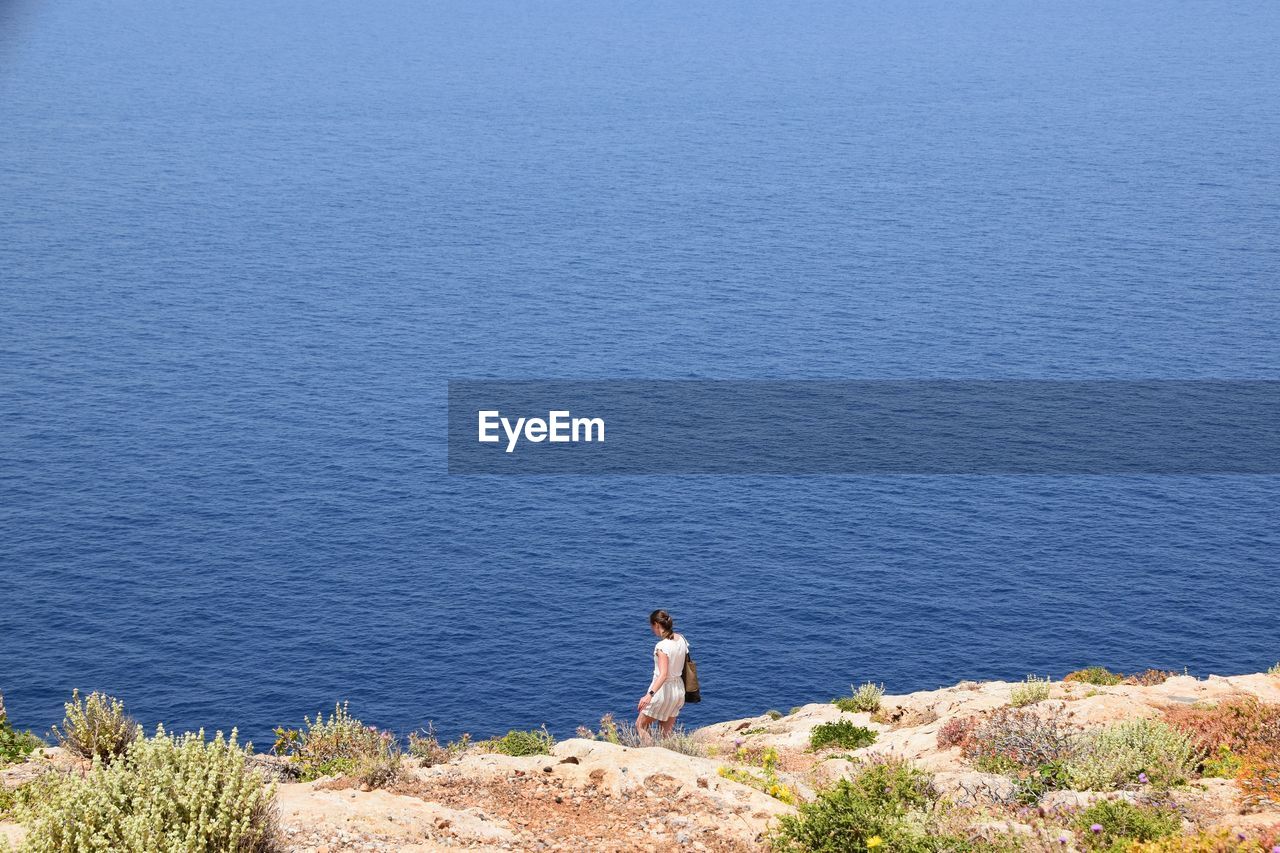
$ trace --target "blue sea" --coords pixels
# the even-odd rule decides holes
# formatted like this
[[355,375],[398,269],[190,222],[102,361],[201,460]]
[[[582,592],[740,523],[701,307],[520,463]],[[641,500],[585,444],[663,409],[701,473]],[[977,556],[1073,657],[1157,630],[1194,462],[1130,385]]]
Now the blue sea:
[[670,609],[699,661],[706,700],[680,717],[689,726],[830,698],[869,678],[898,693],[971,679],[1055,675],[1086,664],[1224,673],[1261,670],[1279,660],[1280,476],[459,476],[446,473],[445,395],[449,379],[1280,378],[1280,5],[1270,2],[944,0],[755,2],[422,0],[4,1],[0,4],[0,688],[15,724],[45,732],[74,688],[112,692],[147,726],[239,730],[255,740],[344,699],[363,720],[405,733],[433,721],[446,737],[544,725],[562,736],[608,712],[627,716],[650,677],[649,610]]

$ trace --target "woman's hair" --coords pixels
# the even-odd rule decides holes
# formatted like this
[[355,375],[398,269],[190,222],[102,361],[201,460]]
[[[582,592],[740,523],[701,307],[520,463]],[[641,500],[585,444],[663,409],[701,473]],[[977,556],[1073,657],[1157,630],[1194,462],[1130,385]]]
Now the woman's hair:
[[674,635],[674,623],[670,614],[664,610],[659,609],[652,612],[649,618],[650,623],[658,625],[665,639],[671,639]]

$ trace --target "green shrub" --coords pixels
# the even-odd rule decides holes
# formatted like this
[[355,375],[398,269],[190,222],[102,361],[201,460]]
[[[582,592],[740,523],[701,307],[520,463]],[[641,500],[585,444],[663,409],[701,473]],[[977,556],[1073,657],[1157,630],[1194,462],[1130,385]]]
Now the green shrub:
[[1124,800],[1102,800],[1081,811],[1076,817],[1074,826],[1085,847],[1090,850],[1125,851],[1132,842],[1145,842],[1172,835],[1181,831],[1181,817],[1176,811],[1163,807],[1135,805]]
[[851,686],[852,695],[831,700],[842,712],[874,712],[879,709],[884,692],[884,686],[868,682],[859,687]]
[[855,724],[848,720],[838,720],[814,726],[810,735],[810,748],[816,751],[829,746],[836,746],[848,749],[859,749],[873,744],[877,736],[873,730]]
[[33,751],[46,745],[42,740],[29,731],[21,732],[14,729],[8,720],[3,700],[4,695],[0,694],[0,768],[11,762],[23,761]]
[[940,813],[938,793],[933,788],[931,776],[900,760],[891,759],[867,763],[850,779],[841,779],[833,786],[819,792],[813,801],[799,804],[796,815],[782,815],[771,840],[775,849],[784,853],[847,853],[851,851],[878,851],[882,853],[928,853],[934,851],[958,851],[970,849],[965,840],[949,836],[937,826]]
[[1111,686],[1121,684],[1125,676],[1110,671],[1104,667],[1095,666],[1077,670],[1067,674],[1063,679],[1064,682],[1072,682],[1085,683],[1100,686]]
[[1267,670],[1267,674],[1274,676],[1280,676],[1280,663],[1279,661]]
[[1068,762],[1068,770],[1073,788],[1080,790],[1111,790],[1138,781],[1142,773],[1152,786],[1167,787],[1185,782],[1198,766],[1202,755],[1189,736],[1162,722],[1141,718],[1119,722],[1101,730],[1087,733],[1080,738],[1076,753]]
[[1048,676],[1042,680],[1033,675],[1029,674],[1023,682],[1013,688],[1010,699],[1010,704],[1014,707],[1022,707],[1049,699],[1051,686],[1051,680]]
[[6,723],[0,725],[0,768],[9,763],[24,761],[28,755],[36,750],[45,746],[44,741],[29,731],[16,731]]
[[1211,757],[1204,759],[1201,772],[1204,777],[1213,778],[1224,778],[1228,779],[1235,778],[1243,766],[1242,758],[1225,745],[1219,747],[1216,753]]
[[768,710],[764,713],[769,719],[775,721],[781,719],[784,715],[780,711],[773,709]]
[[402,753],[399,742],[393,734],[364,724],[349,713],[347,703],[335,704],[334,712],[327,720],[321,712],[314,720],[304,716],[305,730],[275,728],[276,740],[272,750],[275,754],[288,756],[296,762],[302,781],[310,781],[327,776],[339,776],[351,778],[372,787],[384,786],[396,778],[401,769]]
[[75,689],[71,701],[64,704],[65,717],[61,727],[53,726],[53,733],[63,748],[82,758],[110,761],[124,754],[131,743],[141,737],[141,727],[125,714],[123,703],[117,699],[96,691],[83,700]]
[[788,712],[787,716],[793,715],[803,710],[803,706],[793,706]]
[[112,851],[116,853],[254,853],[274,848],[274,786],[264,787],[261,777],[245,768],[245,752],[237,745],[235,732],[225,741],[220,732],[211,742],[204,739],[203,732],[174,738],[160,728],[153,739],[138,738],[110,765],[96,759],[92,770],[84,777],[64,776],[47,786],[43,799],[29,806],[29,833],[23,850],[32,853],[64,853],[68,851]]
[[528,731],[512,730],[505,735],[480,742],[478,746],[485,751],[499,753],[512,756],[523,756],[549,754],[556,741],[543,726],[541,729]]

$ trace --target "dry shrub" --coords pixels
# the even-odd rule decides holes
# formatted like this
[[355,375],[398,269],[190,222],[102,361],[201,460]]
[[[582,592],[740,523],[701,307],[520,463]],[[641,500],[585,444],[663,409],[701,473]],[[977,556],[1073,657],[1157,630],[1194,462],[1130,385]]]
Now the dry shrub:
[[1238,768],[1235,776],[1241,792],[1240,799],[1244,808],[1257,809],[1280,806],[1280,704],[1262,702],[1250,695],[1225,701],[1214,707],[1173,707],[1165,710],[1165,719],[1173,726],[1191,737],[1197,745],[1212,757],[1205,771],[1219,776],[1218,769]]
[[1257,698],[1251,696],[1227,700],[1214,707],[1178,706],[1167,708],[1164,713],[1165,722],[1187,734],[1207,753],[1216,754],[1224,748],[1238,754],[1246,753],[1255,748],[1267,746],[1280,746],[1280,704],[1262,703]]
[[940,749],[955,747],[965,748],[973,734],[979,718],[973,716],[950,718],[940,728],[937,735],[937,742]]
[[1255,747],[1242,757],[1242,765],[1236,778],[1241,791],[1240,800],[1244,808],[1264,810],[1280,808],[1280,746],[1269,745],[1262,747]]
[[1142,686],[1155,686],[1163,683],[1169,679],[1178,675],[1177,672],[1154,669],[1148,669],[1141,672],[1130,675],[1124,678],[1123,684]]
[[1003,707],[997,709],[979,722],[963,745],[964,754],[978,769],[993,772],[1006,772],[1017,768],[1032,769],[1068,759],[1073,755],[1072,745],[1073,735],[1068,725],[1065,712],[1060,708],[1054,708],[1043,713],[1021,708]]

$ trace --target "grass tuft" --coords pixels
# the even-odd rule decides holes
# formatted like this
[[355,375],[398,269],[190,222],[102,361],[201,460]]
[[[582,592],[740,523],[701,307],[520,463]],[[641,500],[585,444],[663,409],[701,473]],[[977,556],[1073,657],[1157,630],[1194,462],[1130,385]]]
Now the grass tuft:
[[1049,699],[1051,686],[1051,680],[1048,676],[1041,680],[1037,676],[1029,674],[1023,682],[1013,688],[1010,698],[1010,704],[1014,707],[1018,708]]
[[836,698],[831,701],[843,712],[860,712],[873,713],[879,709],[884,692],[884,686],[868,682],[860,686],[851,686],[851,696]]

